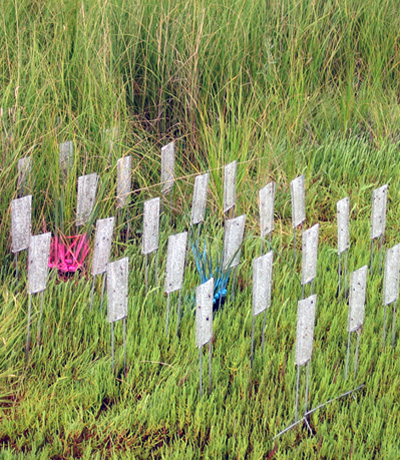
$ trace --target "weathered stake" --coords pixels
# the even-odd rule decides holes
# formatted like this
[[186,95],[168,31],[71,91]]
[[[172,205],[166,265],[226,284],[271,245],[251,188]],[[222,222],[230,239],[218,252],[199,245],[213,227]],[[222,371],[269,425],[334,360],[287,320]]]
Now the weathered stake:
[[271,301],[272,281],[273,252],[271,251],[266,254],[253,260],[253,313],[252,326],[251,349],[251,367],[253,366],[254,352],[254,339],[255,317],[264,312],[263,326],[262,331],[262,351],[264,351],[264,342],[266,318],[266,314]]
[[[166,274],[164,292],[167,293],[167,308],[166,331],[166,335],[168,335],[170,306],[170,293],[174,292],[178,290],[180,300],[180,294],[183,284],[187,238],[187,232],[183,232],[175,235],[171,235],[168,239],[167,259],[166,268]],[[179,327],[180,304],[178,307],[177,316],[178,314],[177,327]]]
[[306,363],[308,364],[305,393],[305,407],[304,414],[307,410],[309,385],[309,364],[311,359],[314,331],[315,316],[317,299],[317,295],[313,295],[298,302],[298,313],[296,337],[296,349],[295,364],[297,367],[297,376],[295,402],[295,422],[297,422],[298,416],[300,381],[300,368]]
[[374,240],[380,237],[380,262],[379,273],[381,273],[382,266],[383,236],[385,231],[386,221],[387,195],[388,197],[388,185],[386,184],[381,187],[373,191],[372,200],[371,225],[371,265],[370,270],[372,270],[374,245]]
[[[124,258],[108,264],[107,269],[107,320],[111,325],[111,337],[112,359],[112,370],[114,373],[114,322],[126,319],[128,312],[128,287],[129,257]],[[124,340],[124,366],[126,367],[125,359],[126,351],[125,338]],[[126,333],[126,325],[124,328],[124,338]]]
[[[125,156],[127,157],[120,158],[117,162],[117,188],[116,205],[116,209],[119,210],[128,206],[130,199],[132,178],[131,180],[132,165],[131,156]],[[128,217],[126,235],[126,242],[129,238],[129,211],[128,213]]]
[[21,158],[18,162],[18,184],[17,182],[18,196],[19,198],[23,196],[25,191],[25,187],[32,170],[32,158],[30,157],[24,157],[26,158]]
[[161,174],[162,190],[162,194],[165,195],[171,192],[173,188],[175,177],[174,179],[175,157],[175,142],[171,142],[161,148]]
[[146,293],[148,289],[148,255],[155,251],[155,282],[158,283],[158,258],[159,232],[160,204],[160,198],[155,198],[144,202],[143,232],[142,241],[142,252],[145,256],[146,262]]
[[28,249],[30,243],[31,233],[31,220],[32,196],[30,195],[11,201],[11,222],[12,244],[12,251],[15,255],[16,271],[16,279],[18,279],[18,258],[17,254],[23,250]]
[[261,253],[262,256],[263,252],[263,241],[267,235],[269,238],[269,246],[268,250],[272,249],[271,248],[271,240],[272,232],[274,229],[274,203],[276,184],[273,182],[269,183],[259,191],[259,209],[260,217]]
[[302,289],[302,298],[304,298],[305,290],[305,286],[310,283],[312,284],[311,291],[313,291],[313,283],[317,273],[318,240],[319,232],[319,224],[315,224],[314,226],[307,230],[303,232],[302,237],[302,275],[301,279]]
[[[398,244],[386,251],[384,275],[383,292],[384,319],[383,332],[383,350],[385,349],[386,335],[386,320],[387,306],[393,304],[393,310],[395,313],[395,304],[398,298],[400,270],[400,244]],[[392,348],[394,341],[394,333],[395,325],[393,322],[392,333]]]
[[[196,293],[196,345],[199,350],[199,367],[200,389],[200,396],[203,392],[202,377],[202,346],[211,342],[212,338],[213,303],[214,280],[212,278],[198,287]],[[209,374],[210,392],[212,387],[211,374],[211,354],[212,356],[211,346],[209,346]]]
[[358,359],[359,333],[360,334],[364,319],[366,285],[368,266],[364,266],[359,269],[351,273],[350,282],[349,314],[348,317],[348,339],[345,370],[345,379],[347,379],[351,342],[351,334],[358,330],[357,343],[355,365],[355,375],[357,371]]
[[296,228],[304,223],[306,218],[305,209],[305,182],[304,175],[302,175],[291,181],[290,187],[291,187],[292,218],[293,235],[294,257],[294,261],[296,261]]
[[91,272],[93,276],[92,293],[91,295],[90,310],[92,309],[94,290],[96,275],[103,275],[102,290],[100,308],[100,312],[102,309],[105,286],[105,281],[107,269],[107,265],[109,261],[111,251],[112,239],[114,227],[114,217],[103,219],[97,219],[96,226],[95,239],[92,263]]
[[233,290],[232,288],[231,301],[234,299],[234,292],[236,281],[236,268],[239,264],[241,251],[240,248],[243,241],[244,231],[246,218],[246,214],[232,219],[227,219],[225,225],[223,255],[223,262],[222,264],[224,273],[225,271],[234,269]]
[[338,293],[340,297],[341,289],[341,279],[342,275],[341,264],[341,257],[342,253],[345,253],[344,286],[345,287],[344,291],[345,299],[347,295],[347,254],[350,243],[349,221],[350,209],[350,199],[347,197],[337,202],[337,227],[338,249],[339,266],[338,271],[338,281],[339,289]]
[[28,258],[28,292],[29,298],[28,321],[27,331],[26,354],[28,358],[29,348],[30,332],[32,297],[33,294],[41,293],[41,302],[37,340],[38,344],[40,342],[41,332],[41,326],[43,310],[43,304],[44,290],[46,289],[48,273],[48,263],[50,251],[51,233],[47,233],[34,236],[31,237],[29,245]]
[[67,175],[73,165],[74,159],[74,145],[73,141],[67,141],[59,144],[59,161],[60,167],[62,174]]
[[191,226],[195,225],[200,224],[204,221],[206,206],[207,195],[209,178],[209,173],[205,173],[196,177],[195,180],[191,216]]
[[90,219],[95,203],[98,181],[99,177],[96,173],[92,173],[78,178],[78,186],[77,209],[76,227],[82,226],[88,223]]
[[224,171],[224,197],[223,210],[225,214],[232,209],[232,214],[236,201],[236,181],[237,163],[238,162],[234,161],[225,166]]

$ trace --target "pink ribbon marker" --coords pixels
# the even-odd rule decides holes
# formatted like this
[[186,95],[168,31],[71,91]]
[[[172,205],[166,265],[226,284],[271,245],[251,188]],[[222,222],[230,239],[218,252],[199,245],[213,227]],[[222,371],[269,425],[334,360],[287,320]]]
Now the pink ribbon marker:
[[61,274],[73,273],[82,268],[85,259],[89,251],[89,247],[86,241],[87,234],[81,235],[59,237],[55,236],[51,241],[49,262],[49,268],[56,268],[59,272]]

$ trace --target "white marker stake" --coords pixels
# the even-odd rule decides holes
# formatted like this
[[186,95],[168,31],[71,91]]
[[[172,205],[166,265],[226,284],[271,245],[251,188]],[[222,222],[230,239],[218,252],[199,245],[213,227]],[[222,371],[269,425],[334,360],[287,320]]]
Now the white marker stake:
[[366,285],[368,266],[364,266],[359,269],[351,273],[350,282],[349,314],[348,319],[348,340],[345,373],[345,379],[347,379],[351,340],[351,333],[356,331],[358,332],[355,365],[355,375],[357,371],[359,340],[359,334],[360,334],[364,319]]
[[44,291],[46,288],[48,272],[48,267],[50,251],[51,234],[49,231],[48,233],[32,236],[30,240],[28,255],[28,294],[31,295]]
[[30,195],[11,201],[11,222],[12,244],[12,251],[15,255],[15,263],[16,269],[15,273],[16,283],[18,280],[18,253],[23,250],[28,249],[31,235],[31,220],[32,196]]
[[26,183],[29,181],[29,177],[31,173],[32,169],[32,158],[30,157],[26,157],[21,159],[18,161],[18,180],[17,185],[19,197],[23,196],[24,195],[25,187]]
[[261,256],[263,251],[263,239],[269,234],[269,250],[271,245],[271,236],[274,229],[274,202],[276,185],[275,182],[270,182],[264,187],[259,191],[259,207],[260,217],[261,239]]
[[227,220],[225,226],[224,242],[223,257],[223,270],[225,271],[228,269],[234,268],[239,265],[240,257],[240,247],[243,241],[244,232],[246,217],[246,215],[242,215],[235,218]]
[[41,303],[39,321],[37,340],[38,344],[40,342],[41,332],[41,326],[43,310],[43,294],[47,283],[49,256],[50,254],[51,232],[31,237],[28,252],[28,292],[29,297],[28,320],[27,330],[26,351],[26,357],[28,357],[29,349],[30,332],[32,295],[41,292]]
[[262,349],[264,352],[264,342],[266,318],[267,309],[270,305],[271,300],[272,280],[273,250],[262,256],[254,259],[253,264],[253,312],[252,327],[251,350],[251,367],[253,366],[254,350],[254,337],[255,317],[265,311],[262,332]]
[[172,142],[161,148],[161,171],[162,193],[164,195],[169,193],[172,191],[174,183],[175,154],[175,142]]
[[[96,276],[107,272],[107,264],[109,263],[111,248],[114,225],[114,217],[110,218],[102,219],[97,220],[96,225],[95,241],[94,246],[91,273],[93,276],[92,290],[90,308],[91,311],[92,309],[95,281]],[[104,295],[105,278],[104,276],[103,283],[100,310],[102,310],[103,299]]]
[[112,369],[114,373],[114,323],[120,320],[124,320],[124,340],[123,344],[124,352],[124,370],[126,367],[126,336],[125,332],[126,328],[126,319],[128,312],[128,285],[129,263],[129,257],[124,258],[108,264],[107,267],[107,320],[111,325],[111,336],[112,358]]
[[187,232],[169,236],[168,242],[165,285],[164,292],[167,293],[167,307],[166,330],[166,335],[168,335],[170,306],[170,293],[179,290],[179,296],[177,316],[177,335],[179,331],[181,299],[181,291],[183,283],[184,273],[187,238]]
[[374,240],[380,237],[380,260],[379,273],[381,273],[382,261],[382,254],[383,238],[385,230],[386,222],[386,212],[387,204],[388,188],[387,184],[373,191],[372,200],[371,227],[371,262],[370,269],[372,272],[372,268],[374,253]]
[[395,302],[397,301],[399,289],[400,252],[400,244],[398,244],[386,251],[384,276],[383,295],[384,314],[383,337],[383,351],[385,347],[386,335],[386,311],[388,305],[393,304],[393,314],[392,337],[392,347],[394,347],[395,319]]
[[319,224],[315,224],[314,226],[307,230],[303,232],[302,239],[302,282],[301,280],[302,288],[302,296],[304,299],[305,285],[311,282],[311,294],[313,294],[313,283],[316,276],[317,268],[318,242]]
[[205,173],[196,177],[195,180],[192,208],[191,219],[191,224],[194,225],[204,222],[207,195],[209,178],[209,173]]
[[129,204],[129,198],[131,191],[131,180],[132,160],[131,156],[127,156],[122,158],[117,161],[117,203],[116,208],[118,209],[123,208]]
[[292,214],[293,239],[294,253],[294,259],[296,259],[296,227],[300,225],[302,226],[306,218],[305,209],[305,180],[304,175],[302,175],[291,181],[291,192]]
[[12,235],[12,252],[17,253],[23,250],[28,249],[31,235],[31,218],[32,196],[30,195],[12,201],[11,205]]
[[212,278],[205,283],[199,286],[198,287],[196,293],[196,345],[199,350],[199,364],[200,386],[200,396],[203,392],[202,383],[202,346],[209,343],[209,377],[210,393],[212,388],[211,375],[211,363],[212,341],[213,304],[214,288],[214,279]]
[[236,281],[236,268],[239,264],[240,258],[240,248],[243,241],[244,232],[246,217],[246,215],[242,215],[225,221],[224,247],[223,252],[223,271],[235,269],[233,278],[231,300],[233,300]]
[[67,141],[59,144],[59,158],[60,168],[63,174],[67,174],[70,169],[72,168],[74,160],[74,145],[73,141]]
[[160,198],[156,198],[144,202],[143,234],[142,237],[142,252],[145,256],[145,275],[146,293],[148,289],[148,255],[156,250],[155,265],[155,281],[157,284],[157,255],[159,235],[160,204]]
[[[236,181],[237,163],[238,162],[234,161],[225,166],[224,171],[224,199],[223,210],[226,214],[229,210],[234,208],[236,200]],[[233,217],[234,211],[233,209],[230,217]]]
[[105,142],[108,146],[109,153],[111,153],[114,147],[114,145],[117,139],[119,134],[119,130],[118,126],[114,126],[116,127],[104,129],[103,138]]
[[338,275],[338,282],[339,296],[341,289],[341,255],[344,251],[345,255],[344,285],[345,298],[347,295],[347,263],[348,249],[350,245],[349,219],[350,209],[350,199],[347,197],[337,202],[337,225],[338,247],[338,256],[339,260]]
[[297,367],[296,401],[295,406],[295,422],[297,422],[298,414],[299,391],[300,383],[300,367],[307,363],[307,372],[305,396],[305,412],[307,412],[309,381],[310,359],[311,361],[313,341],[317,296],[314,294],[298,302],[298,316],[297,321],[296,344],[295,363]]
[[78,177],[78,187],[77,210],[77,217],[76,226],[78,227],[87,224],[90,219],[95,203],[98,182],[99,176],[95,173]]

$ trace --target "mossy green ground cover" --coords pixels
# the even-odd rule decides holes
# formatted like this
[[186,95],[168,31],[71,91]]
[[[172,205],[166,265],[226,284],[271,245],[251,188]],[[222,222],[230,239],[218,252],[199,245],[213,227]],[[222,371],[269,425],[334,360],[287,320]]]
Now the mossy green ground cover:
[[[0,12],[0,99],[4,112],[2,124],[0,223],[1,286],[0,333],[0,436],[2,458],[334,458],[399,458],[399,328],[394,350],[388,345],[382,353],[382,278],[378,270],[378,257],[368,280],[365,324],[361,336],[358,374],[343,381],[348,305],[337,297],[336,201],[348,195],[351,201],[351,241],[349,271],[369,263],[371,195],[374,188],[390,183],[385,249],[399,242],[399,63],[398,34],[400,17],[395,1],[314,2],[310,1],[205,2],[61,1],[6,1]],[[97,288],[93,312],[89,313],[91,278],[88,270],[64,282],[51,275],[45,295],[42,342],[33,345],[27,363],[24,354],[27,306],[26,279],[23,269],[16,289],[10,245],[10,201],[16,197],[17,160],[32,154],[33,232],[51,231],[74,232],[77,176],[95,171],[101,175],[95,218],[114,215],[116,162],[123,155],[133,156],[133,204],[123,217],[130,220],[131,238],[126,245],[122,223],[117,226],[112,258],[130,256],[131,266],[128,329],[128,369],[122,370],[122,326],[117,324],[117,372],[111,373],[109,326],[99,308],[100,284]],[[143,200],[160,195],[160,147],[174,138],[177,143],[177,177],[171,210],[167,201],[161,223],[160,274],[164,273],[167,236],[188,228],[194,174],[211,170],[209,204],[203,232],[214,255],[223,247],[222,165],[238,159],[238,214],[247,214],[246,232],[234,301],[214,316],[213,363],[213,392],[199,397],[198,354],[195,344],[194,294],[199,278],[191,256],[185,274],[180,340],[174,334],[174,314],[169,337],[164,337],[166,298],[163,293],[163,277],[145,293],[144,260],[140,252]],[[294,348],[297,303],[300,296],[300,259],[293,265],[289,181],[302,172],[306,177],[307,225],[321,223],[316,289],[318,299],[314,349],[311,367],[310,407],[315,407],[363,383],[365,387],[353,396],[334,401],[308,418],[313,435],[301,426],[272,441],[273,437],[293,421],[295,381]],[[257,320],[255,366],[250,368],[252,259],[260,253],[257,191],[271,179],[277,182],[275,221],[272,243],[275,259],[272,304],[268,314],[264,355],[260,348],[261,318]],[[77,148],[73,167],[66,181],[61,179],[58,163],[58,143],[72,138]],[[120,133],[111,152],[102,136],[104,129],[118,125]],[[34,298],[33,339],[38,325],[39,298]]]

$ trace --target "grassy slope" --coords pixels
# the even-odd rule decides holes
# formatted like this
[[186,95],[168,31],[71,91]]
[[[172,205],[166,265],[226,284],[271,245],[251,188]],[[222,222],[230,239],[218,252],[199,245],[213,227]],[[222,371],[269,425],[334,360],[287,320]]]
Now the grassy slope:
[[[116,0],[112,3],[92,0],[85,2],[5,2],[0,20],[0,84],[3,108],[16,107],[16,117],[2,117],[0,251],[2,256],[0,390],[1,401],[0,437],[5,458],[25,453],[32,458],[108,457],[175,458],[275,458],[399,458],[398,432],[399,346],[381,353],[381,279],[376,270],[369,280],[365,327],[362,334],[358,378],[343,382],[347,305],[336,300],[335,201],[349,194],[353,220],[349,270],[369,262],[369,216],[372,189],[386,182],[390,183],[386,248],[398,241],[399,159],[398,53],[397,38],[399,16],[392,2],[252,2],[138,2]],[[97,216],[104,217],[113,213],[116,158],[130,154],[134,159],[134,198],[130,216],[134,235],[128,247],[117,238],[112,257],[131,256],[128,373],[122,376],[120,353],[117,379],[110,374],[109,328],[98,308],[89,316],[90,278],[84,277],[59,284],[53,277],[46,292],[42,347],[34,345],[27,365],[23,357],[27,304],[25,280],[21,278],[17,295],[13,286],[9,230],[9,201],[16,196],[16,162],[29,152],[33,155],[34,232],[61,227],[67,233],[73,228],[76,176],[95,171],[101,174],[102,184]],[[212,168],[209,214],[204,230],[217,250],[222,241],[222,165],[229,160],[240,159],[238,211],[248,213],[247,234],[234,304],[215,316],[213,352],[213,394],[203,398],[198,397],[198,355],[194,345],[193,294],[198,278],[191,260],[186,273],[181,340],[164,336],[166,300],[162,293],[162,281],[145,295],[140,244],[142,201],[159,193],[159,147],[172,138],[178,139],[178,175],[184,176]],[[365,389],[355,397],[335,402],[310,417],[315,437],[296,429],[272,443],[271,438],[293,420],[295,377],[293,357],[297,300],[300,296],[299,267],[291,267],[291,243],[289,181],[299,173],[306,173],[308,223],[321,222],[319,273],[315,288],[319,297],[310,394],[313,407],[365,381]],[[251,321],[251,261],[259,252],[256,193],[270,178],[277,181],[274,282],[273,303],[268,314],[266,348],[263,357],[258,344],[253,371],[249,362]],[[193,179],[184,177],[176,183],[173,214],[174,232],[186,229]],[[57,143],[73,137],[78,152],[68,181],[60,181]],[[102,129],[118,124],[121,133],[111,154],[102,140]],[[171,230],[165,215],[162,224],[161,266],[164,262],[166,240]],[[37,323],[38,298],[34,302],[34,336]],[[117,340],[120,345],[122,332],[117,325]],[[259,337],[262,320],[258,319],[256,332]]]

